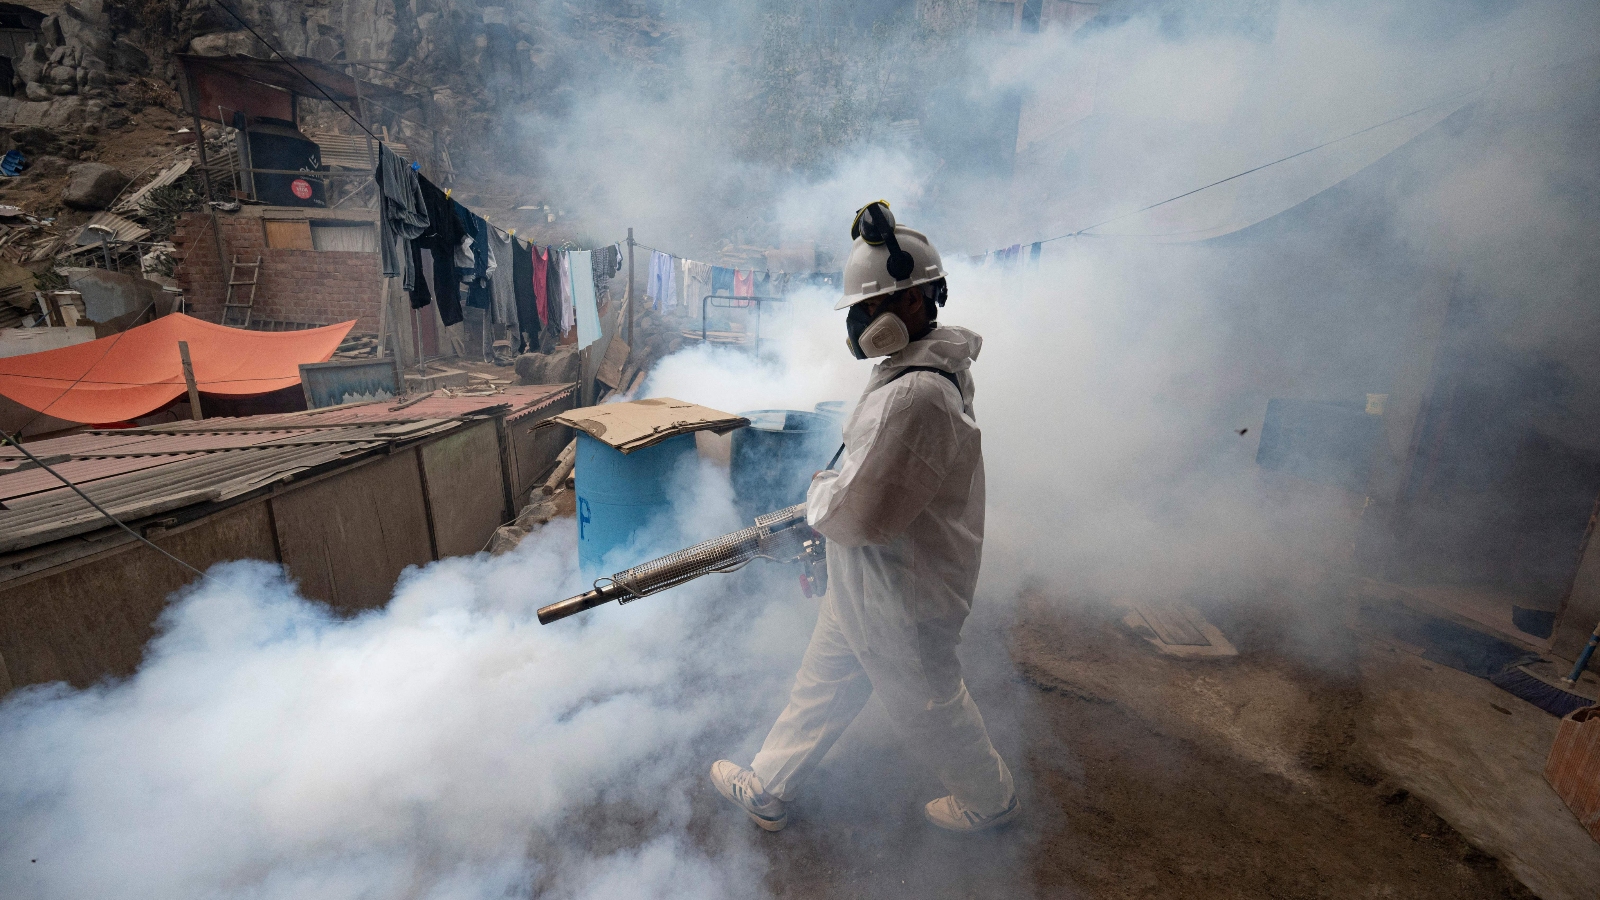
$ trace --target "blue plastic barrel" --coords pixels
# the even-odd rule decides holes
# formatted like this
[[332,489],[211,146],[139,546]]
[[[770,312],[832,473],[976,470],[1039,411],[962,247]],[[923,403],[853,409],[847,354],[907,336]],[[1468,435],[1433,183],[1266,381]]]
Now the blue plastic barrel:
[[625,454],[579,431],[575,468],[575,486],[579,535],[579,570],[588,578],[612,574],[615,570],[643,562],[646,558],[603,561],[610,552],[629,543],[642,528],[668,511],[671,505],[668,487],[674,471],[683,461],[696,455],[693,434],[675,436],[655,445]]
[[742,517],[747,519],[801,502],[813,474],[826,466],[838,445],[841,426],[836,418],[811,412],[791,410],[757,410],[739,413],[752,423],[732,433],[730,472],[736,505]]
[[843,421],[847,401],[841,400],[819,401],[814,408],[817,414]]

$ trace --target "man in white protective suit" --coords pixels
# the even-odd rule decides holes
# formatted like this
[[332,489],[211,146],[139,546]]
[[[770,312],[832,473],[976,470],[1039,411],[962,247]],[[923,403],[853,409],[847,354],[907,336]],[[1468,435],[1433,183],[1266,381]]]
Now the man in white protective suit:
[[921,233],[895,224],[886,202],[878,201],[858,211],[844,281],[849,349],[859,358],[882,357],[844,430],[842,466],[815,475],[806,498],[808,523],[827,538],[828,593],[786,706],[748,769],[725,759],[714,763],[710,775],[717,790],[766,831],[780,831],[787,822],[786,806],[875,690],[905,745],[937,774],[950,795],[926,803],[925,814],[934,825],[954,832],[974,832],[1003,825],[1019,812],[1011,774],[991,744],[981,715],[964,683],[956,649],[978,577],[983,539],[985,490],[980,431],[974,419],[971,365],[981,346],[981,336],[964,328],[938,326],[936,316],[946,297],[940,256]]

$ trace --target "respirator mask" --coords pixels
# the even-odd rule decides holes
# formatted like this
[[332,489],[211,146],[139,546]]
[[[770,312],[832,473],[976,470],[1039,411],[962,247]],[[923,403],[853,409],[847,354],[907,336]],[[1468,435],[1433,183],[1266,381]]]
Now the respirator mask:
[[[891,355],[906,347],[913,339],[905,322],[895,313],[886,311],[874,316],[870,310],[870,302],[863,302],[850,307],[846,320],[847,332],[847,345],[855,358],[860,359]],[[945,305],[948,288],[942,278],[917,289],[927,307],[929,321],[925,332],[914,337],[918,340],[938,325],[936,319],[937,309]]]
[[885,312],[874,317],[870,311],[868,303],[863,302],[850,307],[846,322],[847,330],[847,344],[855,358],[860,359],[890,355],[906,347],[910,342],[910,335],[907,327],[899,316],[891,312]]

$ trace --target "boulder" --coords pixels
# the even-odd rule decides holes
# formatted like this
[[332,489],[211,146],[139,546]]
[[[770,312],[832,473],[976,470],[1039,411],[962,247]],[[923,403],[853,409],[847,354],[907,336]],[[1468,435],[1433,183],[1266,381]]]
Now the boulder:
[[190,42],[190,53],[202,56],[217,56],[240,55],[267,57],[270,52],[257,41],[247,30],[208,34],[196,37]]
[[71,289],[80,292],[83,298],[87,317],[92,322],[120,330],[127,328],[146,317],[161,317],[171,312],[174,294],[162,290],[159,284],[136,276],[94,268],[73,268],[60,269],[66,275]]
[[108,21],[98,21],[70,4],[64,4],[56,17],[65,44],[79,51],[105,59],[111,55],[112,39]]
[[99,163],[80,163],[69,168],[70,181],[62,194],[62,202],[72,208],[83,210],[104,210],[111,204],[130,180],[125,174],[113,167]]
[[151,63],[148,54],[142,49],[125,38],[118,38],[114,43],[112,51],[112,65],[118,71],[136,75],[144,75],[150,73]]
[[64,145],[59,135],[51,129],[38,126],[24,126],[11,131],[10,136],[16,147],[31,159],[48,155],[59,155]]
[[24,83],[40,81],[49,64],[50,55],[40,43],[28,43],[22,53],[13,59],[15,73]]
[[572,383],[578,381],[581,359],[577,350],[571,347],[561,347],[548,354],[540,353],[525,353],[516,358],[515,367],[520,385]]

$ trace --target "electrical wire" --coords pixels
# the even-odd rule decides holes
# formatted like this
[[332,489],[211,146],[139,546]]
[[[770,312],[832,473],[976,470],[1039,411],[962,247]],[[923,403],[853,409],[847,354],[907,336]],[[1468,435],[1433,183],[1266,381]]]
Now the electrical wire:
[[[47,414],[48,410],[63,398],[79,384],[84,382],[88,375],[96,367],[101,364],[119,342],[121,338],[130,329],[124,329],[108,344],[104,353],[75,380],[43,408],[39,410],[17,430],[19,434],[32,425],[41,417]],[[135,318],[136,322],[155,306],[153,301],[143,308]],[[38,376],[19,376],[23,377],[40,377]],[[0,430],[0,436],[5,433]]]
[[1113,217],[1075,231],[1042,240],[1034,243],[1047,243],[1071,237],[1084,236],[1089,231],[1194,195],[1204,191],[1327,147],[1353,138],[1487,89],[1489,85],[1485,84],[1449,96],[1403,114],[1345,135],[1257,166],[1155,203]]
[[375,140],[380,140],[359,118],[352,114],[329,94],[319,83],[308,76],[302,71],[282,52],[253,28],[249,23],[222,0],[212,0],[216,5],[238,22],[259,41],[281,59],[290,69],[315,88],[319,93],[360,127],[367,135]]
[[30,461],[63,483],[105,518],[133,537],[188,571],[204,579],[211,578],[207,574],[163,549],[127,525],[91,498],[73,482],[42,461],[30,451],[13,435],[0,430],[0,437],[15,447]]

